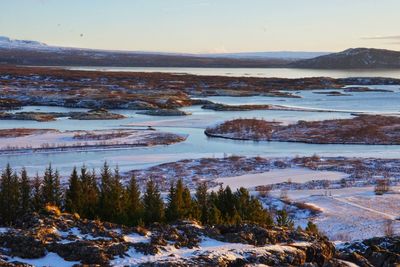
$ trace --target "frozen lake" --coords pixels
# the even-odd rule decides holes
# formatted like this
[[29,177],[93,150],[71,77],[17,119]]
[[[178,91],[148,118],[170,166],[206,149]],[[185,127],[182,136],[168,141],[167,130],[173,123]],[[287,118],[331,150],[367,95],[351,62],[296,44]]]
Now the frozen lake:
[[176,73],[182,73],[198,75],[206,75],[229,76],[236,77],[240,76],[249,77],[267,77],[290,78],[319,77],[345,78],[350,77],[381,77],[400,78],[400,70],[392,70],[394,69],[382,70],[328,70],[306,69],[280,68],[186,68],[156,67],[64,67],[67,69],[76,70],[109,71],[143,72],[153,72]]
[[[340,145],[328,145],[276,142],[264,142],[238,141],[210,138],[204,136],[204,129],[208,126],[235,118],[260,118],[290,123],[300,120],[319,120],[343,118],[350,118],[353,112],[362,112],[400,115],[400,86],[376,86],[371,88],[392,90],[392,92],[373,92],[351,93],[351,96],[330,96],[314,93],[322,90],[296,92],[302,98],[267,97],[263,96],[245,97],[212,97],[206,98],[215,102],[229,104],[272,104],[315,109],[322,109],[330,112],[293,111],[271,110],[231,112],[219,112],[211,110],[205,110],[198,106],[187,107],[182,109],[193,114],[189,116],[168,117],[140,115],[133,110],[112,110],[128,117],[121,120],[88,121],[70,120],[64,118],[49,122],[21,121],[0,121],[0,129],[15,128],[45,128],[63,130],[93,130],[152,126],[159,130],[188,135],[188,139],[184,142],[168,146],[106,150],[98,151],[46,153],[4,155],[0,155],[0,166],[4,166],[9,162],[14,168],[26,167],[31,174],[37,171],[42,172],[47,164],[51,162],[63,174],[69,173],[72,166],[80,166],[85,163],[89,168],[99,168],[105,160],[114,166],[118,164],[119,168],[124,171],[152,166],[157,164],[191,158],[212,157],[221,157],[227,155],[278,157],[310,156],[316,154],[323,156],[371,157],[394,158],[400,157],[400,146]],[[43,111],[50,112],[83,111],[85,109],[74,109],[55,107],[47,107],[27,106],[21,111]]]

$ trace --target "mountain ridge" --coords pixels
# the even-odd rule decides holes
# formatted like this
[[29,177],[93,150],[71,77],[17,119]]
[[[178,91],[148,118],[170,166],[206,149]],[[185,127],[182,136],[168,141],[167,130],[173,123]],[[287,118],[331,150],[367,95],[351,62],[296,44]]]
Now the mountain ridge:
[[366,48],[351,48],[340,52],[321,56],[314,58],[297,61],[289,64],[290,67],[299,68],[322,69],[383,69],[400,68],[400,52],[386,49]]
[[49,66],[83,66],[106,67],[165,67],[228,68],[294,68],[317,69],[395,69],[400,68],[400,52],[386,49],[366,48],[351,48],[337,53],[319,52],[286,51],[264,52],[248,52],[203,54],[139,51],[106,50],[83,48],[53,46],[35,41],[11,39],[0,35],[0,65],[26,65]]

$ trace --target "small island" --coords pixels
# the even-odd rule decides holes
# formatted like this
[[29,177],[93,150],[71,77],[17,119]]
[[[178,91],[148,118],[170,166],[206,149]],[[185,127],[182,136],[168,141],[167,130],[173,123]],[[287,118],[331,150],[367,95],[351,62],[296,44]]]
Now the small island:
[[256,119],[237,119],[225,122],[214,127],[210,127],[205,130],[206,136],[240,140],[269,141],[298,142],[320,144],[356,144],[379,145],[400,145],[400,117],[391,116],[369,115],[359,115],[351,119],[344,119],[317,121],[299,121],[295,124],[283,125],[279,123]]
[[72,131],[61,131],[54,129],[37,129],[17,128],[15,129],[8,129],[0,130],[0,154],[20,153],[31,152],[50,151],[54,152],[63,151],[88,150],[111,149],[133,147],[143,147],[159,145],[168,145],[184,141],[186,140],[186,136],[166,132],[162,132],[149,129],[138,130],[128,129],[120,129],[100,130],[84,131],[80,130]]
[[55,121],[58,118],[67,117],[72,120],[113,120],[122,119],[126,117],[120,114],[112,113],[105,109],[94,109],[86,112],[15,112],[17,113],[0,112],[0,120],[31,120],[41,122]]

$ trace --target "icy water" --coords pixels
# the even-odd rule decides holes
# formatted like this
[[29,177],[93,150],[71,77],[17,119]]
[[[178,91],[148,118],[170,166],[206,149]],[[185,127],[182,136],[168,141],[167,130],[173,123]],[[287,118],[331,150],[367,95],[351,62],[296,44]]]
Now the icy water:
[[67,69],[78,70],[101,71],[115,71],[138,72],[153,72],[176,73],[182,73],[198,75],[207,75],[230,76],[236,77],[240,76],[249,77],[268,77],[291,78],[318,77],[346,78],[349,77],[383,77],[400,78],[400,70],[395,70],[391,69],[385,70],[327,70],[303,69],[281,68],[178,68],[162,67],[158,68],[152,67],[64,67]]
[[[136,148],[79,152],[44,153],[9,155],[0,155],[0,167],[8,163],[17,168],[25,166],[30,173],[41,172],[50,161],[63,174],[67,174],[73,166],[78,166],[85,164],[91,168],[99,168],[106,159],[111,165],[118,164],[122,171],[146,167],[162,163],[191,158],[210,157],[220,157],[233,154],[247,156],[266,156],[293,157],[297,155],[347,156],[396,158],[400,157],[400,146],[337,145],[304,144],[300,143],[239,141],[209,138],[204,135],[204,129],[208,126],[233,118],[260,118],[290,123],[299,120],[320,120],[338,118],[350,118],[352,112],[362,112],[400,114],[400,88],[395,86],[376,86],[376,88],[393,90],[393,92],[374,92],[354,93],[350,96],[328,96],[314,93],[320,90],[301,92],[297,93],[303,98],[251,97],[209,97],[212,101],[229,104],[275,104],[298,107],[328,110],[332,112],[278,111],[219,112],[208,110],[204,110],[199,106],[186,107],[183,110],[193,113],[189,116],[177,117],[165,117],[140,115],[131,110],[116,110],[112,111],[127,115],[126,119],[119,120],[93,121],[82,121],[62,119],[52,122],[18,121],[0,121],[1,129],[22,127],[29,128],[49,128],[63,130],[86,130],[152,126],[160,130],[189,135],[185,142],[168,146],[161,146],[146,148]],[[73,109],[54,107],[31,107],[24,107],[23,111],[38,111],[65,112]]]

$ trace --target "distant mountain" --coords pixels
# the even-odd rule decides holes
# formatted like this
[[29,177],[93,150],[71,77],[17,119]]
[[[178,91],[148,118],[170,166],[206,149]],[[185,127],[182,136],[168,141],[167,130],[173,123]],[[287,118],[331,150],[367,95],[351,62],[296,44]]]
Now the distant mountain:
[[382,49],[360,48],[351,48],[353,49],[348,49],[342,52],[321,56],[315,58],[302,60],[294,62],[288,65],[290,67],[299,68],[322,69],[369,69],[400,68],[400,52]]
[[359,48],[349,49],[339,53],[315,52],[299,52],[293,51],[228,53],[206,54],[194,54],[136,51],[120,51],[52,46],[40,42],[25,40],[16,40],[0,36],[0,64],[25,65],[50,66],[88,66],[111,67],[194,67],[257,68],[300,68],[323,69],[355,69],[400,68],[400,52],[380,49]]
[[46,45],[46,44],[35,41],[25,40],[18,40],[7,38],[9,37],[0,36],[0,48],[17,49],[45,49],[50,47]]
[[222,67],[245,68],[260,68],[283,67],[294,60],[274,57],[270,58],[263,57],[253,58],[189,54],[137,51],[122,51],[102,50],[75,48],[52,46],[39,42],[22,40],[15,40],[5,37],[0,37],[0,64],[25,65],[50,66],[92,66],[125,67]]
[[313,58],[324,55],[330,54],[330,52],[314,52],[294,51],[276,51],[272,52],[250,52],[228,53],[218,53],[206,54],[202,54],[202,56],[215,57],[239,58],[253,58],[255,59],[266,58],[293,59],[293,60],[300,59],[308,59]]

